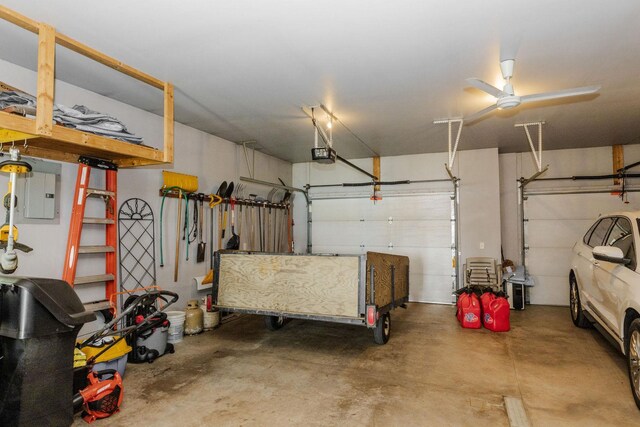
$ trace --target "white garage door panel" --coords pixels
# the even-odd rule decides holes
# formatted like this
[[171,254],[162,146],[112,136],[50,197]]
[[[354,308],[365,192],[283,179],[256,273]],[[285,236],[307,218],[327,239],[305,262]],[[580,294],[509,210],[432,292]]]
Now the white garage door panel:
[[432,195],[428,196],[421,196],[383,197],[383,201],[379,201],[374,204],[371,202],[371,208],[366,210],[363,214],[363,218],[367,220],[386,220],[391,216],[394,220],[399,217],[403,220],[418,220],[420,221],[434,219],[450,218],[451,214],[451,199],[449,195]]
[[528,220],[525,231],[528,248],[526,255],[527,268],[535,283],[535,287],[530,290],[530,301],[535,304],[568,305],[568,277],[573,244],[581,239],[600,214],[622,210],[638,209],[638,193],[629,193],[629,205],[622,204],[619,198],[608,193],[587,193],[585,194],[539,195],[529,195],[525,205],[525,215]]
[[312,247],[314,253],[362,254],[368,251],[382,252],[409,256],[411,277],[411,301],[451,303],[452,282],[451,243],[451,200],[449,194],[387,197],[375,204],[367,199],[313,200]]
[[[430,276],[411,273],[410,276],[410,291],[409,300],[413,302],[452,303],[452,276]],[[416,284],[421,284],[421,286],[416,286]]]
[[526,215],[529,220],[536,219],[573,219],[594,220],[602,213],[626,209],[617,196],[613,196],[608,193],[595,193],[593,194],[543,195],[537,195],[529,196],[525,206]]
[[528,271],[531,275],[562,276],[568,276],[572,250],[569,248],[531,248],[527,254],[527,267]]
[[450,218],[451,214],[451,200],[449,195],[439,195],[421,196],[385,197],[374,204],[371,200],[363,199],[313,200],[312,211],[313,217],[323,221],[358,220],[388,220],[389,216],[394,219],[399,218],[406,220],[422,220]]
[[551,247],[566,248],[569,241],[571,246],[578,240],[582,238],[588,228],[593,224],[594,220],[590,219],[588,220],[538,220],[532,221],[527,225],[528,245],[534,247]]
[[365,243],[362,240],[363,229],[361,221],[332,221],[328,222],[314,221],[312,225],[313,235],[313,245],[351,245],[355,244],[358,246]]
[[390,243],[395,247],[428,247],[432,248],[442,247],[451,248],[451,232],[450,228],[451,224],[449,220],[405,221],[394,221],[390,224],[386,221],[363,221],[366,232],[364,239],[366,246],[383,246],[387,247]]
[[535,287],[531,288],[530,295],[530,301],[532,304],[551,305],[558,305],[569,306],[569,295],[568,274],[563,277],[557,276],[534,276]]
[[[323,221],[332,221],[359,220],[363,218],[364,213],[367,206],[364,204],[362,199],[342,199],[338,200],[314,200],[312,203],[312,216],[313,220],[319,219]],[[370,202],[372,206],[374,204]]]

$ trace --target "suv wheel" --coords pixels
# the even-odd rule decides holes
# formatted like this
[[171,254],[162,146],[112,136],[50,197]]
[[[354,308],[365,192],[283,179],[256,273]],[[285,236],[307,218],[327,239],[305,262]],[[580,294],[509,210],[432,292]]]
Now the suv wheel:
[[571,317],[573,322],[575,326],[582,328],[587,328],[591,326],[590,322],[586,318],[583,312],[580,300],[579,291],[575,277],[572,274],[570,277],[570,307]]
[[640,410],[640,318],[637,318],[630,324],[628,332],[628,339],[625,340],[626,345],[625,352],[627,356],[628,374],[632,392],[635,402]]

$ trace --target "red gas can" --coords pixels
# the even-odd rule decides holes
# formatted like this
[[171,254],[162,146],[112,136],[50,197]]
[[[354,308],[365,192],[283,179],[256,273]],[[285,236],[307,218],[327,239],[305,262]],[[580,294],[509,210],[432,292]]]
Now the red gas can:
[[503,297],[498,297],[490,303],[488,312],[494,321],[490,324],[485,323],[485,327],[490,330],[496,332],[505,332],[510,330],[510,308],[508,300]]
[[487,325],[493,325],[493,318],[492,314],[490,310],[490,304],[496,299],[496,295],[492,292],[486,292],[481,295],[480,299],[482,310],[482,322],[485,328],[491,328]]
[[481,308],[479,300],[475,293],[465,293],[460,296],[459,301],[459,309],[458,314],[462,327],[476,329],[481,327]]
[[459,322],[462,323],[463,314],[462,307],[465,303],[466,305],[466,300],[468,299],[468,295],[467,293],[463,293],[458,296],[456,317]]

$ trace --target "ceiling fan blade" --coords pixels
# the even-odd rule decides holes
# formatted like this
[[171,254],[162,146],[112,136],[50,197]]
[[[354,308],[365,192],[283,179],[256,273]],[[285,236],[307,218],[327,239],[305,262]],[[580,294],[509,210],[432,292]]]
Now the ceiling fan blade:
[[557,99],[562,98],[568,97],[581,96],[590,94],[595,93],[600,90],[600,86],[590,86],[588,87],[582,87],[555,91],[537,94],[525,95],[520,97],[522,103],[530,102],[534,102]]
[[508,95],[508,94],[497,88],[479,79],[475,78],[469,78],[465,80],[471,85],[476,88],[485,92],[497,98]]
[[473,122],[477,120],[483,116],[491,112],[497,108],[497,104],[494,104],[490,106],[471,115],[463,118],[465,124]]

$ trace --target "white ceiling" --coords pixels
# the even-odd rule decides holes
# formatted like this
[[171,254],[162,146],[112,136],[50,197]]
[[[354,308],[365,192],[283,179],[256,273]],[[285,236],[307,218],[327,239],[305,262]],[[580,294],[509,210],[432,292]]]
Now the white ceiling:
[[[176,88],[176,120],[232,141],[255,140],[269,153],[291,162],[309,161],[313,137],[312,125],[299,107],[322,103],[330,107],[343,122],[379,154],[384,156],[446,151],[446,126],[432,124],[433,119],[466,116],[491,104],[492,98],[467,86],[464,79],[474,76],[498,85],[500,58],[516,57],[513,82],[517,95],[588,85],[603,85],[599,95],[553,104],[543,104],[497,113],[464,128],[459,149],[498,147],[503,152],[528,150],[525,132],[512,126],[516,123],[544,120],[544,149],[597,146],[640,142],[640,1],[570,0],[455,1],[255,0],[214,1],[122,0],[91,2],[84,0],[3,0],[3,4],[34,19],[50,23],[61,32],[159,78],[173,82]],[[57,78],[155,112],[162,106],[160,95],[138,83],[58,48]],[[0,25],[0,58],[34,69],[36,45],[35,37],[3,21]],[[369,157],[372,153],[345,130],[337,126],[334,134],[337,153],[347,158]]]

